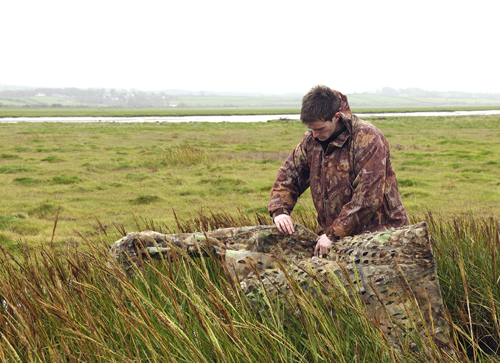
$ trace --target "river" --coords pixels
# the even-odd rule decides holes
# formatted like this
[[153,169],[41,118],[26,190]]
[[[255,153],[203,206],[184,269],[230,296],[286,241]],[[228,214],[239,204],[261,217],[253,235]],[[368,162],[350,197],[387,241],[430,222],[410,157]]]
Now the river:
[[[122,122],[126,123],[141,122],[265,122],[269,120],[284,119],[299,119],[301,115],[295,114],[290,114],[286,115],[244,115],[222,116],[151,116],[129,117],[12,117],[0,118],[0,123],[35,122]],[[355,113],[359,118],[410,116],[414,117],[437,116],[452,116],[493,115],[500,114],[500,110],[481,110],[479,111],[460,111],[438,112],[417,112],[395,113]]]

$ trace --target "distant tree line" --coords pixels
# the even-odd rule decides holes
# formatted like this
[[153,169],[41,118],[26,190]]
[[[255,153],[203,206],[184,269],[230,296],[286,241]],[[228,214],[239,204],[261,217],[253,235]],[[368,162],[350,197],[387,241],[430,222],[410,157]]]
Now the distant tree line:
[[[268,96],[257,94],[244,96],[236,93],[228,93],[226,98],[222,93],[208,95],[204,92],[199,92],[199,96],[190,92],[188,96],[182,96],[180,90],[168,90],[156,92],[147,92],[134,89],[127,90],[123,89],[90,88],[85,89],[71,87],[73,88],[15,88],[0,90],[0,108],[14,101],[23,104],[27,107],[63,107],[69,105],[116,107],[131,107],[135,108],[158,107],[200,108],[209,107],[278,107],[285,108],[290,107],[299,108],[301,98],[294,94]],[[490,99],[498,102],[500,98],[500,93],[481,93],[428,91],[418,88],[403,88],[397,89],[389,87],[385,87],[368,93],[404,98],[479,99]],[[202,99],[211,97],[218,99],[206,102]],[[37,96],[57,97],[57,100],[38,97]],[[353,105],[359,107],[366,105],[354,102]],[[246,100],[240,100],[241,96]]]
[[446,92],[436,91],[429,91],[418,88],[405,88],[397,89],[389,87],[383,87],[373,92],[373,93],[382,95],[400,97],[409,97],[432,98],[467,98],[490,99],[500,99],[500,93],[474,93],[466,92],[450,91]]
[[6,90],[0,91],[0,97],[11,98],[33,97],[41,95],[59,97],[65,97],[73,102],[89,104],[112,106],[142,107],[153,106],[160,107],[169,106],[171,97],[163,92],[153,93],[155,92],[146,92],[138,90],[122,90],[98,88],[85,89],[75,88],[33,88],[35,89],[13,90]]

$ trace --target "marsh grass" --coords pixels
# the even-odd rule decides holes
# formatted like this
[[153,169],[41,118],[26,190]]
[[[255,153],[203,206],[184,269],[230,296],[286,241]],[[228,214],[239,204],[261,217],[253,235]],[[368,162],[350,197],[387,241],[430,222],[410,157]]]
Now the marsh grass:
[[[96,123],[21,123],[0,125],[0,155],[7,155],[0,159],[1,215],[28,214],[39,232],[26,238],[29,243],[45,242],[52,229],[51,222],[57,209],[43,214],[30,212],[43,203],[62,207],[59,228],[54,240],[56,244],[68,243],[77,229],[88,238],[96,234],[95,215],[107,225],[121,223],[129,228],[135,225],[131,214],[139,214],[147,218],[161,219],[171,226],[175,221],[168,210],[175,208],[180,219],[184,219],[204,208],[236,213],[238,209],[262,211],[268,204],[269,192],[278,169],[305,132],[305,127],[298,121],[276,121],[263,123],[150,123],[138,124]],[[427,209],[447,214],[459,211],[472,211],[477,215],[497,215],[500,202],[500,165],[497,159],[500,149],[497,140],[500,133],[500,116],[479,117],[385,118],[371,120],[387,135],[391,148],[391,158],[398,177],[400,190],[406,209],[412,213],[421,213]],[[309,191],[305,191],[296,209],[313,207]],[[152,203],[129,202],[148,195],[160,198]],[[17,241],[26,237],[11,230],[5,232],[11,240]]]
[[[401,349],[395,349],[380,331],[376,322],[367,314],[356,290],[333,288],[325,295],[314,295],[311,289],[305,292],[291,274],[287,278],[292,290],[283,301],[264,292],[249,299],[228,272],[226,265],[215,256],[203,257],[190,256],[180,252],[171,254],[168,258],[148,264],[144,272],[137,270],[135,277],[129,279],[108,254],[109,244],[126,231],[118,225],[115,232],[107,231],[100,221],[102,235],[94,240],[82,237],[86,248],[41,246],[38,251],[26,244],[18,244],[19,255],[15,256],[2,247],[0,257],[0,287],[2,303],[0,307],[0,360],[5,361],[36,362],[60,361],[121,362],[256,362],[353,362],[498,362],[494,353],[500,347],[500,337],[497,323],[500,294],[496,287],[499,222],[495,219],[476,218],[468,215],[445,218],[428,213],[446,311],[452,321],[448,346],[439,345],[426,334],[401,337]],[[151,229],[184,232],[208,228],[259,224],[269,217],[256,213],[252,216],[243,211],[233,214],[206,212],[169,228],[151,220],[136,219],[136,230]],[[410,342],[416,343],[417,349],[410,349]],[[313,216],[304,213],[305,220]]]
[[499,320],[500,294],[500,264],[498,256],[500,245],[500,220],[493,218],[478,217],[471,214],[459,217],[447,218],[428,212],[425,219],[430,223],[437,257],[441,288],[449,313],[459,329],[476,341],[483,350],[498,356],[500,350],[500,331]]
[[[106,255],[110,244],[127,232],[150,229],[165,233],[191,232],[243,225],[272,224],[265,210],[273,180],[282,161],[301,139],[305,130],[300,122],[291,121],[247,124],[210,123],[96,124],[33,123],[0,124],[0,156],[0,181],[2,191],[0,221],[0,293],[5,301],[0,320],[0,361],[73,361],[326,361],[352,362],[449,361],[447,354],[428,339],[415,338],[420,350],[396,352],[387,342],[359,304],[336,291],[328,298],[337,299],[335,317],[322,301],[297,292],[292,301],[303,312],[297,316],[280,303],[264,296],[258,308],[241,294],[237,284],[220,271],[225,268],[213,259],[174,258],[151,266],[148,271],[129,281]],[[500,300],[498,254],[498,206],[500,202],[499,116],[481,117],[387,118],[372,121],[387,135],[406,210],[430,223],[445,306],[453,323],[450,333],[458,361],[496,361],[500,342],[498,312]],[[317,225],[309,191],[305,191],[293,213],[294,220],[314,230]]]

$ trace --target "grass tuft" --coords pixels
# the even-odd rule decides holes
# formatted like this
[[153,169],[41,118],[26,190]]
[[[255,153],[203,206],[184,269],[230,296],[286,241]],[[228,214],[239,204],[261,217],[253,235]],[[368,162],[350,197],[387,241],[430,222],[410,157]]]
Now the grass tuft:
[[130,201],[134,204],[145,205],[160,201],[163,199],[159,197],[151,195],[142,195]]
[[185,145],[181,145],[179,146],[175,146],[164,148],[160,156],[157,160],[162,166],[183,165],[187,166],[194,165],[198,165],[209,161],[209,153],[205,150],[193,146]]
[[5,159],[16,159],[21,158],[17,155],[13,154],[2,154],[1,153],[0,158]]
[[283,161],[282,160],[270,159],[263,159],[258,161],[259,164],[282,164]]
[[51,163],[56,163],[65,161],[66,160],[58,156],[51,155],[41,160],[41,161],[45,161]]
[[235,178],[212,178],[208,179],[201,179],[198,184],[209,184],[213,186],[232,186],[243,185],[247,183],[243,180]]
[[142,181],[148,179],[149,177],[147,174],[143,173],[136,174],[132,173],[127,173],[125,177],[127,179],[137,181]]
[[28,214],[39,218],[49,218],[55,216],[56,213],[59,207],[49,202],[43,202],[34,207],[30,209],[29,208]]
[[80,178],[75,176],[71,177],[65,176],[57,176],[52,178],[52,183],[55,184],[65,184],[63,185],[72,184],[76,184],[80,182],[81,180]]
[[31,222],[26,220],[24,215],[15,215],[13,216],[0,216],[0,230],[9,231],[16,233],[23,236],[28,235],[33,235],[38,233],[39,229]]
[[5,246],[5,245],[9,244],[13,242],[6,234],[0,232],[0,244]]
[[398,186],[402,187],[421,186],[427,186],[427,184],[421,181],[414,180],[408,179],[398,179]]
[[15,173],[32,171],[36,169],[34,166],[26,164],[11,164],[7,165],[4,165],[0,167],[0,174],[10,174]]
[[18,184],[21,185],[29,186],[38,185],[42,183],[43,183],[43,181],[35,178],[29,177],[23,177],[19,178],[15,178],[13,181]]

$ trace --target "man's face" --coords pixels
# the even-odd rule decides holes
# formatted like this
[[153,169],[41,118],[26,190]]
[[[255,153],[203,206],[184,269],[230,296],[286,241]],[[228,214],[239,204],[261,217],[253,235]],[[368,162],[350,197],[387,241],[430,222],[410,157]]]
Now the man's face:
[[307,127],[313,131],[313,136],[321,141],[326,141],[329,137],[333,135],[336,129],[336,127],[337,123],[332,121],[333,120],[327,121],[316,120],[315,122],[307,124]]

